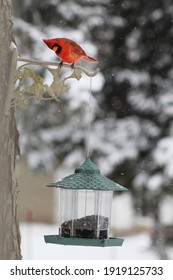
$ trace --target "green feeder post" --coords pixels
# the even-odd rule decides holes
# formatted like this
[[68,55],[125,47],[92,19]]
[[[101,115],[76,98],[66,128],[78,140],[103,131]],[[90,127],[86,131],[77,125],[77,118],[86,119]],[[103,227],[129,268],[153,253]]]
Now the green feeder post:
[[47,187],[54,187],[59,188],[59,215],[60,221],[59,235],[48,235],[44,236],[45,242],[50,243],[68,245],[91,246],[107,247],[108,246],[122,246],[124,240],[119,238],[109,237],[111,223],[110,222],[113,191],[123,191],[127,189],[100,174],[100,170],[92,162],[88,157],[81,166],[75,169],[75,173],[64,178],[54,183],[50,183]]

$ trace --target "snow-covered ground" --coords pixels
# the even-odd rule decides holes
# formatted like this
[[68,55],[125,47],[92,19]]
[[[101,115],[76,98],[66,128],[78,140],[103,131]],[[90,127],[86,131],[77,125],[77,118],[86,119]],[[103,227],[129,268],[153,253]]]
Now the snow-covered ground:
[[109,247],[105,248],[91,247],[69,246],[50,244],[46,244],[44,241],[44,235],[50,235],[58,233],[58,225],[33,224],[21,223],[20,225],[22,240],[22,255],[24,260],[29,259],[40,260],[42,259],[53,260],[57,259],[62,260],[92,260],[99,260],[103,259],[108,260],[135,260],[133,259],[142,260],[149,260],[147,259],[155,260],[159,258],[157,256],[151,248],[151,241],[149,235],[146,233],[142,233],[124,237],[124,242],[122,247]]

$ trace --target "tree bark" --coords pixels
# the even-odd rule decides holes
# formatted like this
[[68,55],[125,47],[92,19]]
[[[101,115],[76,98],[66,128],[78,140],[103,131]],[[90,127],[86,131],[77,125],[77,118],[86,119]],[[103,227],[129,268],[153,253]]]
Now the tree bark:
[[4,115],[4,109],[8,86],[9,74],[11,62],[11,54],[10,47],[12,35],[11,3],[11,0],[0,0],[0,259],[3,260],[21,259],[20,244],[20,236],[19,227],[17,219],[17,206],[16,202],[17,192],[17,183],[15,179],[15,162],[18,151],[18,137],[19,135],[16,126],[15,113],[15,109],[10,109],[8,115]]

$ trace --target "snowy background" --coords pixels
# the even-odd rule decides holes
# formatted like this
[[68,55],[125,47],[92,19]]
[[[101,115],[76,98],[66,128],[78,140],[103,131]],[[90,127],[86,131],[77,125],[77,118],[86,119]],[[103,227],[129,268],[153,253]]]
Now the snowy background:
[[[173,242],[167,248],[167,237],[164,230],[166,226],[173,227],[172,202],[173,190],[172,186],[173,182],[173,70],[172,62],[173,54],[172,48],[173,34],[172,24],[173,18],[173,4],[168,0],[141,3],[137,0],[132,1],[122,0],[115,1],[111,0],[74,1],[70,0],[49,0],[37,1],[31,0],[23,1],[17,0],[14,5],[14,33],[21,56],[38,59],[58,61],[53,52],[42,43],[42,38],[65,37],[73,39],[84,48],[88,55],[98,58],[101,71],[92,81],[91,139],[90,144],[91,157],[105,175],[129,189],[129,195],[133,209],[133,218],[149,218],[153,221],[152,228],[157,232],[155,245],[158,258],[170,258],[169,252]],[[88,122],[88,108],[90,79],[84,75],[80,82],[70,81],[70,91],[62,96],[60,102],[40,102],[30,101],[26,109],[18,111],[18,128],[20,132],[20,144],[22,156],[27,162],[30,169],[54,173],[56,178],[63,166],[65,171],[74,169],[84,161],[86,154],[86,145]],[[142,235],[127,238],[128,249],[136,238],[139,242],[139,252],[149,252],[148,258],[156,258],[147,247],[149,246],[148,235]],[[89,70],[94,70],[93,66],[81,61],[80,65],[84,66]],[[123,258],[124,246],[116,254],[117,258]],[[40,71],[46,82],[50,83],[51,77]],[[34,238],[32,242],[38,242]]]

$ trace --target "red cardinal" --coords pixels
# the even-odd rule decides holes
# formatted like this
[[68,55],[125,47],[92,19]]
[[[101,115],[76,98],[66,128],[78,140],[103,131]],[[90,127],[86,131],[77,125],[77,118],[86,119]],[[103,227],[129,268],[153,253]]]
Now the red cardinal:
[[85,60],[93,63],[97,63],[98,61],[91,57],[87,56],[87,55],[85,52],[78,44],[71,40],[66,38],[55,38],[53,39],[43,39],[43,41],[49,48],[53,50],[58,57],[61,58],[63,64],[63,62],[65,62],[73,64],[80,60],[80,59],[84,59]]

